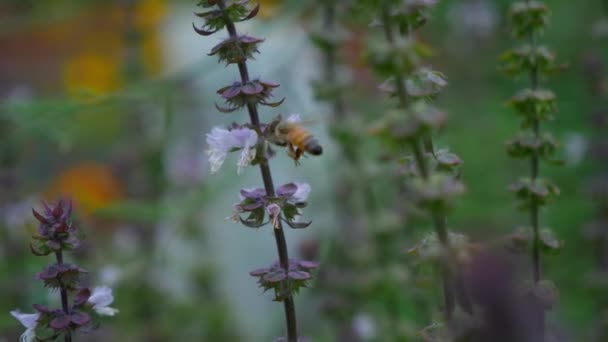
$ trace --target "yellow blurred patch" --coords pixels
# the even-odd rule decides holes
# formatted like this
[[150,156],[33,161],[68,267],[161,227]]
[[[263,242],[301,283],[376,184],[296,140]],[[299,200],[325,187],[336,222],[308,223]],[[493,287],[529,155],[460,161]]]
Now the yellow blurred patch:
[[64,68],[63,79],[65,88],[70,95],[77,95],[86,92],[96,94],[104,94],[117,89],[120,85],[120,76],[119,61],[111,56],[98,54],[93,52],[85,52],[66,61]]
[[280,0],[261,0],[259,1],[260,5],[260,9],[258,15],[258,17],[264,19],[268,19],[273,17],[279,12],[282,1]]
[[108,166],[102,164],[91,162],[87,162],[78,164],[63,171],[52,181],[46,196],[50,199],[61,197],[71,198],[80,212],[87,215],[116,201],[123,197],[123,187],[119,180],[114,177],[111,170]]

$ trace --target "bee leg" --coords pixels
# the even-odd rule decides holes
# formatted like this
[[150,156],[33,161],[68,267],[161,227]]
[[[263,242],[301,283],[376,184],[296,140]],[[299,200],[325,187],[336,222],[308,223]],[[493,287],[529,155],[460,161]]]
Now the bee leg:
[[295,159],[296,159],[297,153],[297,152],[293,145],[292,144],[288,144],[287,146],[288,148],[287,153],[290,158]]
[[304,152],[303,150],[297,149],[295,151],[295,155],[294,159],[296,166],[299,166],[300,164],[299,159],[303,156]]

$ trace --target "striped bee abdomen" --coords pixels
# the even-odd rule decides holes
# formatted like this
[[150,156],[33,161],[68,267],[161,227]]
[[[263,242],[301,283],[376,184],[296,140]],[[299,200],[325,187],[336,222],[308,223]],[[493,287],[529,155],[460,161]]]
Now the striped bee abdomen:
[[300,127],[296,127],[290,133],[290,137],[291,143],[297,147],[301,150],[305,151],[313,155],[318,155],[322,154],[323,149],[318,142],[311,133],[304,129]]

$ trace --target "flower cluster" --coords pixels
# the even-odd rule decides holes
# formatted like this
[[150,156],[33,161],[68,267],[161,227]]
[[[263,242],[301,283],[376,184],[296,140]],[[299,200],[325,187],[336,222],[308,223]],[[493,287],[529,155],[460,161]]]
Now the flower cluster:
[[222,88],[217,91],[230,107],[222,107],[216,105],[217,109],[224,113],[229,113],[241,108],[249,104],[253,105],[260,104],[272,107],[278,107],[285,99],[275,102],[270,102],[266,101],[272,96],[272,89],[279,87],[279,84],[265,81],[255,80],[243,83],[241,82],[235,82],[231,85]]
[[[71,202],[59,201],[54,205],[44,204],[44,213],[33,210],[34,217],[39,221],[38,233],[32,237],[31,248],[33,254],[40,256],[55,253],[56,262],[47,266],[37,274],[36,279],[44,282],[45,287],[60,291],[61,296],[62,308],[54,309],[38,304],[33,305],[36,313],[28,314],[15,310],[10,312],[26,329],[21,338],[22,342],[37,341],[51,341],[62,335],[66,336],[66,341],[71,341],[72,334],[80,329],[94,327],[91,315],[94,312],[99,315],[113,316],[119,311],[109,306],[114,300],[111,289],[107,287],[97,287],[92,290],[82,284],[87,271],[77,266],[64,262],[62,252],[74,249],[81,244],[76,227],[71,220],[72,207]],[[69,293],[74,295],[71,305],[68,298]]]
[[80,243],[75,227],[71,223],[70,218],[72,211],[72,205],[63,201],[59,201],[57,205],[53,207],[43,202],[44,210],[42,214],[32,209],[33,216],[39,221],[38,234],[34,235],[30,246],[32,251],[35,255],[42,256],[63,250],[71,250],[78,247]]
[[[257,228],[271,222],[274,228],[279,229],[279,221],[284,222],[293,228],[305,228],[309,226],[311,222],[298,222],[297,220],[301,213],[300,209],[306,207],[306,201],[311,189],[307,183],[288,183],[277,188],[275,196],[268,196],[263,188],[242,189],[240,193],[240,202],[234,205],[234,213],[232,217],[237,221],[239,221],[248,227]],[[247,214],[247,217],[243,219],[240,214]],[[267,214],[270,221],[264,221]]]
[[311,271],[319,267],[317,262],[302,260],[289,259],[287,270],[282,266],[278,260],[269,267],[260,268],[250,272],[250,275],[258,278],[258,284],[266,291],[271,289],[274,290],[276,301],[281,301],[287,296],[297,293],[301,287],[306,287],[308,282],[312,277]]

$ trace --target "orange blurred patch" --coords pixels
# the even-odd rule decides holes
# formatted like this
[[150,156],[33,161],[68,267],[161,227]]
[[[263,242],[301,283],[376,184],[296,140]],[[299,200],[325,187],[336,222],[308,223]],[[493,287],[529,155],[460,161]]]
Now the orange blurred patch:
[[124,186],[113,176],[111,169],[107,166],[102,164],[91,162],[85,162],[69,168],[60,173],[52,182],[46,195],[50,199],[61,197],[71,198],[79,211],[86,215],[90,214],[96,210],[104,207],[122,198]]

